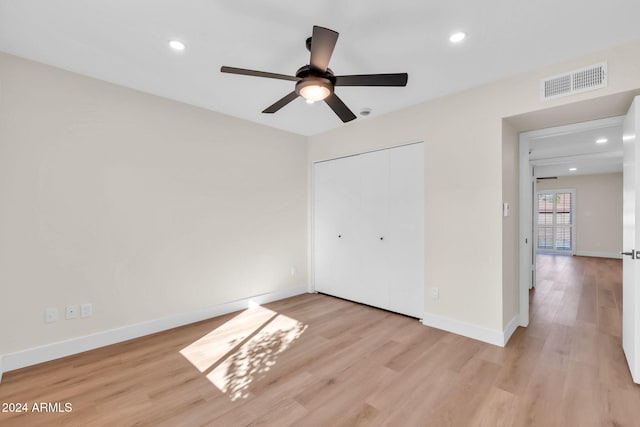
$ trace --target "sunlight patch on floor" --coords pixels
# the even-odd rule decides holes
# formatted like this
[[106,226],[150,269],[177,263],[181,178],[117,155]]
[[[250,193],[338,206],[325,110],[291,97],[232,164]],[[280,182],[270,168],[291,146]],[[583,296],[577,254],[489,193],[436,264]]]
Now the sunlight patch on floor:
[[278,314],[271,310],[257,306],[244,311],[198,340],[181,350],[180,353],[196,367],[200,372],[204,372],[251,335],[259,328]]
[[286,350],[305,330],[306,326],[295,320],[284,315],[279,314],[257,334],[241,346],[231,355],[214,368],[206,377],[233,400],[247,397],[249,384],[262,378],[271,368],[276,363],[277,355]]
[[249,397],[248,389],[250,384],[263,378],[275,364],[278,355],[286,350],[305,330],[307,326],[297,320],[263,307],[255,305],[239,314],[214,330],[181,350],[180,353],[201,372],[221,391],[227,394],[231,400]]

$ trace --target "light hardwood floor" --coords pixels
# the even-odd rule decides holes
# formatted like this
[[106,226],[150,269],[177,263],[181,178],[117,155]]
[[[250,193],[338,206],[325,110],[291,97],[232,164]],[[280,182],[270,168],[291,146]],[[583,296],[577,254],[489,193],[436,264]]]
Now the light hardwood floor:
[[0,402],[70,402],[73,408],[71,413],[0,414],[1,426],[74,425],[90,426],[137,425],[189,426],[193,425],[354,426],[636,426],[640,425],[640,387],[632,383],[621,347],[621,261],[609,259],[539,256],[538,286],[531,294],[531,324],[527,329],[519,328],[504,349],[420,325],[417,320],[322,295],[304,295],[17,371],[6,373],[0,388]]

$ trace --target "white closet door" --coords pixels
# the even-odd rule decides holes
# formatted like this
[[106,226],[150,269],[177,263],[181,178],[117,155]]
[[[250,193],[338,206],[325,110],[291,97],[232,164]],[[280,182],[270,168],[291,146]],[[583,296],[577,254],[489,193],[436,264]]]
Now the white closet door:
[[420,318],[424,315],[424,173],[424,148],[422,143],[395,148],[389,151],[389,228],[388,232],[389,238],[385,238],[385,244],[388,248],[390,277],[389,288],[389,310]]
[[358,282],[357,274],[360,268],[360,257],[357,248],[359,238],[357,217],[360,211],[360,179],[354,158],[350,157],[315,164],[314,175],[314,281],[316,291],[351,299],[356,299],[358,292],[354,284]]
[[389,181],[389,150],[382,150],[359,156],[359,172],[361,180],[361,209],[358,217],[361,236],[358,249],[361,259],[362,267],[357,288],[360,302],[387,309],[389,308],[389,287],[388,238],[387,233],[388,229]]
[[416,144],[318,163],[314,166],[314,284],[317,291],[416,317],[422,317],[424,301],[424,207],[423,144]]

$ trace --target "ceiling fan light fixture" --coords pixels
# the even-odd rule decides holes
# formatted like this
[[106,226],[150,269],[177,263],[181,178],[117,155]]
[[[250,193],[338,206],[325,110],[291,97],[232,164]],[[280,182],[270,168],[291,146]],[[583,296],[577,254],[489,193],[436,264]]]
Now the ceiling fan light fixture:
[[296,71],[295,76],[226,66],[219,68],[222,73],[236,74],[291,81],[296,81],[295,90],[289,93],[262,111],[265,115],[275,113],[299,97],[303,97],[308,104],[323,100],[344,124],[357,118],[349,108],[334,92],[335,86],[374,86],[403,87],[407,85],[408,73],[369,74],[336,76],[328,66],[339,35],[336,31],[314,25],[312,37],[307,39],[306,45],[310,53],[309,64],[303,66]]
[[308,101],[314,102],[326,99],[333,91],[333,87],[331,83],[328,79],[320,78],[310,78],[301,80],[296,86],[296,92]]
[[323,100],[330,95],[330,91],[327,87],[319,85],[311,85],[301,88],[300,93],[307,101],[315,102]]

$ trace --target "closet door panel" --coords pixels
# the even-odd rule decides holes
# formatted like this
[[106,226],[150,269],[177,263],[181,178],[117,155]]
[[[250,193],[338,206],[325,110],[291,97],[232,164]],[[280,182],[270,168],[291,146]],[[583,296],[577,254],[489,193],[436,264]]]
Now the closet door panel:
[[389,150],[389,240],[387,244],[389,251],[389,269],[391,276],[389,283],[389,310],[421,318],[424,312],[424,165],[424,148],[422,143]]
[[336,205],[338,194],[336,190],[338,185],[333,172],[335,168],[331,161],[314,164],[314,228],[313,232],[314,242],[314,282],[316,291],[331,293],[335,282],[334,271],[331,267],[334,261],[337,227],[337,212],[332,207]]
[[354,173],[355,164],[352,158],[345,158],[315,164],[314,169],[314,283],[316,291],[325,293],[349,299],[353,299],[356,294],[351,285],[356,280],[360,263],[360,257],[355,248],[358,241],[357,218],[360,208],[360,183],[358,175]]
[[337,166],[336,175],[339,182],[338,192],[340,197],[336,205],[338,220],[337,218],[338,227],[336,233],[341,237],[336,240],[338,244],[335,249],[333,266],[336,276],[335,284],[336,288],[332,295],[355,301],[359,301],[360,290],[359,286],[360,280],[360,273],[362,266],[362,257],[360,252],[361,230],[360,224],[361,210],[361,177],[359,172],[361,160],[359,155],[335,160]]
[[357,284],[357,289],[361,302],[381,308],[389,308],[389,273],[387,239],[388,224],[389,170],[389,149],[368,153],[360,156],[361,200],[361,211],[359,217],[361,236],[358,250],[361,255],[361,263],[360,280]]

